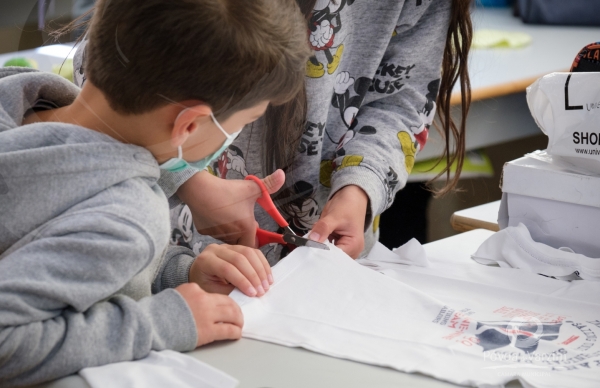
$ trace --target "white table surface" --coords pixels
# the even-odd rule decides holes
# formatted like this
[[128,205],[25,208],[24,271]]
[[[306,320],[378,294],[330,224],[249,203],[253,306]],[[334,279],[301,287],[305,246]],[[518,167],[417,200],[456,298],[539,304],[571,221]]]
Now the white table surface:
[[[240,381],[239,388],[279,387],[290,388],[365,388],[394,387],[431,388],[456,387],[456,385],[441,381],[419,374],[409,374],[386,368],[368,365],[326,356],[298,348],[290,348],[274,344],[247,339],[215,343],[203,347],[188,354],[231,375]],[[424,245],[426,251],[431,260],[445,260],[450,257],[454,260],[467,260],[477,266],[469,257],[484,240],[494,232],[485,230],[475,230]],[[89,388],[85,381],[76,374],[38,387],[51,388]],[[510,387],[520,387],[517,382]]]
[[507,8],[487,8],[483,11],[480,7],[474,11],[472,15],[474,30],[483,29],[491,29],[515,32],[522,32],[528,34],[533,38],[530,45],[522,48],[514,49],[472,49],[469,64],[469,70],[473,90],[490,87],[539,76],[558,71],[568,71],[577,53],[586,45],[600,40],[600,27],[584,27],[524,24],[520,19],[512,16],[512,10]]

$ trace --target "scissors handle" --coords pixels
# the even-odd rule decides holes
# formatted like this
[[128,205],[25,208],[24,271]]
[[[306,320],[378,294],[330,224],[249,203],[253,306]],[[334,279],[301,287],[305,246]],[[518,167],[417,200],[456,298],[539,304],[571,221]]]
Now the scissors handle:
[[283,244],[285,245],[286,243],[283,238],[284,235],[273,232],[267,231],[263,229],[258,228],[256,231],[256,237],[258,241],[258,246],[261,247],[268,244],[273,243]]
[[252,180],[258,184],[262,194],[257,200],[257,202],[277,223],[281,227],[288,227],[289,223],[284,219],[278,210],[273,202],[267,189],[261,179],[253,175],[249,175],[245,177],[245,180]]

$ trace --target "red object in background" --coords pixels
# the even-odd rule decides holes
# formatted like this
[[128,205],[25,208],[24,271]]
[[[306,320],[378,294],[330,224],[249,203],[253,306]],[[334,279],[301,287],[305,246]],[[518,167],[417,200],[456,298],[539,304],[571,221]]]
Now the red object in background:
[[600,42],[596,42],[585,46],[577,55],[571,67],[570,72],[600,72]]

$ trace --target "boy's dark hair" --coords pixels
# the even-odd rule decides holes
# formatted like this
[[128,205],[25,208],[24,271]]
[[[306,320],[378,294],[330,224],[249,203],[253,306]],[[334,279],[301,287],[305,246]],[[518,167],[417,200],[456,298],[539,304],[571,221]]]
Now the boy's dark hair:
[[304,66],[310,52],[306,40],[306,24],[294,0],[254,0],[250,1],[216,0],[99,0],[96,5],[89,30],[85,66],[87,79],[104,93],[112,108],[121,113],[138,114],[150,111],[168,103],[192,99],[204,101],[220,116],[225,118],[236,111],[251,107],[262,101],[270,101],[275,104],[285,103],[295,97],[304,87]]

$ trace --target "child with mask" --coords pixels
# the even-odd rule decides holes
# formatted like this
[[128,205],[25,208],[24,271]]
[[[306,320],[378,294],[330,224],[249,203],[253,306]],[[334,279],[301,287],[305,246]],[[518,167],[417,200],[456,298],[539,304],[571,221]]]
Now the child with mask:
[[273,281],[267,261],[260,251],[242,246],[210,245],[197,257],[184,247],[169,247],[169,211],[167,199],[157,184],[161,169],[175,172],[191,165],[201,169],[226,148],[244,126],[261,116],[269,104],[286,103],[302,88],[304,64],[308,57],[302,17],[294,0],[225,1],[219,0],[100,0],[88,34],[88,54],[95,59],[87,63],[85,84],[81,90],[58,76],[26,69],[4,68],[0,76],[0,162],[0,386],[29,385],[65,376],[86,367],[143,358],[152,350],[170,349],[186,351],[215,340],[239,338],[243,321],[240,310],[229,297],[208,292],[226,293],[236,286],[250,296],[262,295]]

